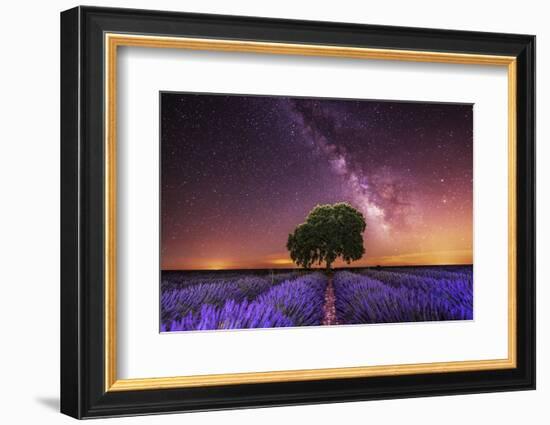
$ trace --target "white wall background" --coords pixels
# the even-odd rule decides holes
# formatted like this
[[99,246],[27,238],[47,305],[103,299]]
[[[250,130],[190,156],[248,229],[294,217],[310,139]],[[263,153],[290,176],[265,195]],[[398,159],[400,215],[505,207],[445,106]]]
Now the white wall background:
[[[48,2],[13,1],[3,5],[0,21],[1,40],[0,91],[0,182],[2,201],[0,212],[0,281],[3,291],[0,297],[0,379],[1,421],[8,424],[29,423],[68,423],[72,420],[58,413],[59,371],[59,27],[59,12],[78,4],[70,1],[56,0]],[[98,1],[96,5],[289,18],[537,34],[538,114],[539,119],[538,134],[538,260],[538,390],[534,392],[506,393],[292,407],[118,419],[109,421],[131,424],[168,423],[210,424],[305,423],[328,424],[346,422],[444,424],[484,423],[515,424],[519,422],[538,424],[548,423],[550,416],[547,406],[550,395],[550,315],[548,311],[550,270],[547,259],[550,255],[550,225],[542,218],[550,216],[550,198],[545,187],[550,181],[550,168],[544,162],[550,158],[550,146],[545,142],[550,136],[550,127],[545,119],[549,115],[550,33],[544,1],[474,1],[446,2],[425,0],[380,2],[280,0],[265,2],[251,0],[123,1]]]

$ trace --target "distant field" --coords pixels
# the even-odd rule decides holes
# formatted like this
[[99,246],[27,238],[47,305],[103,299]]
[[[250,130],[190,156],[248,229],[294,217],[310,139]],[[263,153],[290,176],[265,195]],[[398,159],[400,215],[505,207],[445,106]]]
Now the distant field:
[[[431,266],[427,267],[404,267],[336,269],[332,275],[327,275],[321,271],[281,270],[277,271],[261,270],[231,271],[163,271],[161,285],[161,332],[180,331],[310,326],[319,326],[325,324],[359,324],[462,320],[471,320],[473,316],[473,266]],[[327,321],[327,313],[334,317]]]

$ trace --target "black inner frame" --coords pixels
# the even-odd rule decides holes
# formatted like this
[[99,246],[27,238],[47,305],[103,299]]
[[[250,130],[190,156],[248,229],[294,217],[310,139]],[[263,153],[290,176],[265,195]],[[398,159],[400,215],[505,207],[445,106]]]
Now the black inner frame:
[[[303,404],[535,389],[535,40],[535,36],[303,21],[106,8],[78,7],[61,13],[61,332],[61,411],[73,417],[84,418],[170,412]],[[104,132],[104,32],[314,44],[513,56],[517,58],[517,368],[513,369],[306,381],[173,389],[112,392],[104,392]]]

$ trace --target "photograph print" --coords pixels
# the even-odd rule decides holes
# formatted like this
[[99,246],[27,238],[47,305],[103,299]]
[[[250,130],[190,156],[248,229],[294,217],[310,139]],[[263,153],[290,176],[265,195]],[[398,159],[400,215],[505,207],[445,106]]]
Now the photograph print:
[[472,104],[170,92],[160,92],[160,196],[161,236],[160,245],[160,332],[232,330],[241,329],[473,320],[473,108]]

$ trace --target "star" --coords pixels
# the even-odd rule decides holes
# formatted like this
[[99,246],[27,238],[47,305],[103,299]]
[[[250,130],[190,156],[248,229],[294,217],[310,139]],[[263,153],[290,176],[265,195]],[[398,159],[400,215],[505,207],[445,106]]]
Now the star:
[[[246,268],[265,268],[267,258],[280,258],[286,251],[286,238],[317,204],[347,202],[365,214],[367,225],[364,240],[367,251],[366,262],[371,257],[399,256],[432,248],[469,250],[472,246],[473,122],[472,106],[462,104],[308,98],[180,93],[164,92],[161,97],[161,206],[161,262],[164,269],[196,269],[209,262],[228,263],[230,258]],[[203,263],[192,261],[204,257]]]

